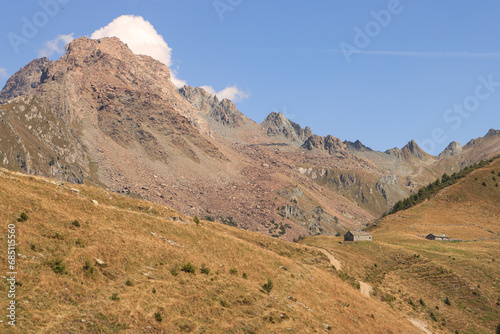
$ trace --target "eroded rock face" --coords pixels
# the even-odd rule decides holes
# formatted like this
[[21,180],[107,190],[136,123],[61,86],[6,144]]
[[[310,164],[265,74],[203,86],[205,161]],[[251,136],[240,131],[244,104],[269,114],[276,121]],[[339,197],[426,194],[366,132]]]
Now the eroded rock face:
[[179,93],[202,113],[214,121],[224,126],[235,128],[239,127],[243,124],[245,116],[240,112],[237,109],[233,102],[227,99],[219,100],[217,96],[213,96],[202,88],[194,88],[190,86],[185,86],[179,89]]
[[446,149],[438,156],[441,158],[457,156],[463,152],[463,148],[461,144],[457,142],[453,141],[455,142],[450,143]]
[[401,150],[404,157],[408,158],[412,156],[417,158],[421,160],[423,160],[427,155],[418,145],[414,140],[412,140]]
[[294,143],[295,145],[299,146],[303,144],[305,140],[311,136],[312,132],[308,126],[304,130],[300,125],[289,120],[281,113],[272,112],[261,124],[261,126],[266,132],[269,137],[278,136],[282,136],[287,139]]
[[316,135],[312,135],[306,140],[302,146],[302,148],[309,150],[320,149],[318,150],[323,150],[327,152],[331,155],[338,154],[348,154],[348,149],[346,145],[339,139],[330,135],[324,137]]
[[41,83],[43,70],[50,62],[49,58],[45,58],[36,59],[31,62],[22,68],[8,80],[4,88],[0,93],[0,103],[5,103],[9,100],[22,95],[33,94]]

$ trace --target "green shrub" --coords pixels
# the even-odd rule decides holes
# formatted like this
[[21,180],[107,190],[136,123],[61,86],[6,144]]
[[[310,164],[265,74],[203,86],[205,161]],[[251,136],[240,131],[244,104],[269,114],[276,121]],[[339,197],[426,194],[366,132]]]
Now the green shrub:
[[245,273],[243,273],[242,276],[243,279],[248,279],[248,275]]
[[204,264],[203,264],[200,269],[200,272],[203,274],[209,275],[210,273],[210,269]]
[[162,322],[163,318],[160,312],[156,312],[154,316],[156,320],[156,321],[161,322]]
[[447,296],[446,299],[444,301],[445,304],[449,306],[451,306],[451,302]]
[[483,186],[487,186],[487,185],[483,180],[482,184]]
[[274,284],[272,280],[273,279],[268,278],[267,283],[266,283],[261,287],[268,293],[270,293],[272,290],[274,286]]
[[76,227],[80,227],[81,225],[79,221],[78,220],[74,220],[72,223],[72,225]]
[[61,258],[55,258],[55,259],[48,261],[48,264],[54,272],[54,273],[63,275],[67,273],[66,269],[66,265]]
[[126,286],[133,286],[134,284],[129,278],[125,283]]
[[419,303],[423,306],[425,307],[426,305],[423,299],[421,298],[420,297]]
[[153,294],[156,294],[157,291],[156,288],[153,288],[152,291]]
[[193,220],[194,220],[194,221],[197,225],[200,224],[200,220],[198,216],[196,215]]
[[182,266],[181,271],[188,273],[195,274],[196,270],[195,266],[189,262]]
[[24,212],[23,211],[20,215],[20,217],[18,219],[19,222],[24,222],[28,220],[29,218],[29,216]]
[[230,270],[230,274],[233,275],[237,275],[238,274],[238,270],[235,268],[231,268]]
[[109,298],[114,301],[119,301],[120,299],[119,294],[117,293],[113,293],[113,295]]
[[438,321],[437,318],[433,312],[430,312],[430,316],[433,321],[437,322]]

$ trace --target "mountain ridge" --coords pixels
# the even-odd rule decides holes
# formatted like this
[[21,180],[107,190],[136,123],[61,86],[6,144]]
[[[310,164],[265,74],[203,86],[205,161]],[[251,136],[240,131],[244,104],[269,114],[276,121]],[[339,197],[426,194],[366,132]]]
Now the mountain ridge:
[[[337,234],[351,228],[360,228],[416,189],[446,172],[450,174],[454,171],[500,151],[500,138],[495,130],[490,130],[489,135],[469,142],[460,154],[449,157],[431,157],[412,140],[404,148],[380,152],[371,150],[358,141],[352,144],[329,135],[324,137],[313,134],[309,127],[303,128],[280,113],[271,113],[260,125],[241,113],[228,99],[220,100],[201,88],[185,87],[178,89],[172,84],[168,67],[150,57],[133,54],[128,47],[116,38],[93,40],[84,37],[75,40],[66,47],[66,54],[56,61],[35,60],[13,75],[0,95],[3,101],[0,105],[0,164],[11,169],[73,182],[95,184],[113,191],[142,197],[160,204],[171,206],[184,213],[209,217],[220,222],[234,221],[239,227],[275,236],[275,224],[286,227],[280,237],[289,240],[314,233]],[[287,190],[298,186],[304,197],[293,200]]]

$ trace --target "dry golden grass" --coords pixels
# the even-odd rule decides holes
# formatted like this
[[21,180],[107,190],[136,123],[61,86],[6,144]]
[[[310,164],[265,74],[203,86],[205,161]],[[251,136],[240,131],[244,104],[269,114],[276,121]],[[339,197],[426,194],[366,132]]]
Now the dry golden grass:
[[[2,252],[6,254],[6,230],[9,223],[16,223],[18,279],[16,327],[8,326],[2,314],[1,333],[308,333],[320,332],[343,333],[417,333],[416,329],[396,311],[381,301],[363,298],[357,289],[341,280],[320,251],[304,245],[293,244],[227,226],[203,221],[199,226],[190,218],[182,216],[183,221],[172,219],[179,214],[167,208],[110,193],[97,188],[72,185],[79,193],[41,179],[4,171],[0,175],[0,211]],[[2,279],[0,285],[0,308],[5,311],[8,300],[6,279]],[[49,264],[55,259],[61,259],[67,272],[63,274],[55,273]],[[180,269],[189,262],[197,269],[195,274],[185,272]],[[269,295],[261,286],[271,278],[274,286]],[[0,268],[7,273],[6,256],[0,256]],[[15,221],[22,211],[30,218],[24,222]],[[202,264],[211,271],[208,275],[200,272]],[[99,265],[95,259],[103,260],[106,265]]]
[[[434,198],[409,209],[387,217],[371,230],[374,241],[370,243],[340,244],[342,238],[320,237],[306,238],[302,243],[331,250],[342,263],[347,274],[374,285],[377,299],[384,300],[409,318],[420,319],[427,323],[434,333],[493,333],[500,320],[500,238],[465,242],[447,242],[431,241],[419,236],[431,233],[444,233],[453,238],[468,240],[495,237],[500,233],[500,188],[495,186],[493,176],[500,172],[500,158],[489,166],[475,171],[451,187],[444,189]],[[441,225],[468,225],[454,227]],[[447,297],[451,305],[444,303]],[[431,311],[436,320],[432,320]]]

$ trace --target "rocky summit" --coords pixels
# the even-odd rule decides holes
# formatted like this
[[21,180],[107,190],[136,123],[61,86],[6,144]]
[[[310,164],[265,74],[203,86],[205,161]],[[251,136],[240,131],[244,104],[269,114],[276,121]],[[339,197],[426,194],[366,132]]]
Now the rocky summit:
[[260,125],[242,114],[230,100],[217,98],[203,89],[186,86],[179,89],[172,84],[168,66],[148,56],[135,54],[117,38],[90,39],[83,37],[70,42],[65,53],[57,62],[45,58],[34,60],[11,77],[0,94],[0,166],[16,171],[49,177],[68,182],[89,184],[172,207],[187,215],[192,215],[289,240],[313,234],[336,235],[352,228],[360,229],[414,191],[445,173],[451,174],[482,159],[497,155],[500,151],[499,130],[490,130],[485,137],[472,140],[464,146],[454,142],[439,156],[428,155],[413,140],[404,147],[381,152],[371,150],[360,142],[344,142],[332,135],[320,136],[313,134],[311,129],[290,121],[282,113],[271,113]]

